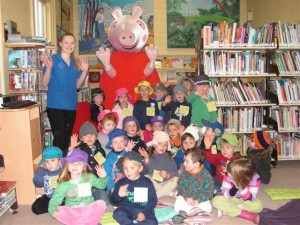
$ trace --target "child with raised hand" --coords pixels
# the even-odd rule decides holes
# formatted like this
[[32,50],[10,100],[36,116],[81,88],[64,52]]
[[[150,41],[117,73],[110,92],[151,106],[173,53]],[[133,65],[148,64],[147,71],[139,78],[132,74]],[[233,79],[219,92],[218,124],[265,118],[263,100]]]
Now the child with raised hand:
[[227,171],[222,184],[222,195],[214,197],[212,201],[213,206],[218,209],[218,217],[222,217],[224,214],[233,217],[239,217],[244,219],[249,220],[258,225],[259,220],[259,216],[257,213],[261,212],[263,208],[262,202],[257,198],[258,191],[260,186],[260,179],[259,175],[255,171],[255,167],[251,160],[247,159],[247,157],[239,157],[241,158],[236,158],[230,161],[227,166]]
[[39,188],[44,187],[44,194],[40,197],[36,199],[32,206],[32,211],[37,215],[49,212],[48,209],[49,202],[57,186],[57,182],[59,174],[61,171],[60,162],[60,158],[62,158],[63,154],[62,150],[55,146],[51,146],[44,149],[42,153],[42,158],[39,163],[41,166],[36,170],[34,174],[33,181],[34,185]]
[[165,110],[164,112],[161,108],[162,103],[164,102],[166,94],[167,95],[172,95],[173,93],[173,91],[171,87],[170,87],[168,82],[157,82],[153,87],[154,93],[154,97],[152,99],[157,102],[159,110],[159,114],[161,117],[165,117],[166,115]]
[[99,129],[98,135],[98,139],[102,147],[104,148],[106,155],[109,153],[110,149],[106,148],[106,146],[108,142],[108,136],[111,131],[115,129],[118,122],[118,116],[116,112],[112,112],[109,110],[103,110],[98,116],[98,131]]
[[[97,130],[93,124],[87,121],[81,125],[79,132],[79,142],[76,134],[72,135],[69,148],[69,152],[76,148],[80,149],[88,154],[88,160],[87,162],[89,166],[92,170],[90,171],[96,176],[97,176],[97,172],[94,168],[98,165],[102,165],[105,161],[106,154],[97,138],[98,134]],[[95,200],[102,200],[106,202],[107,205],[109,203],[105,190],[98,189],[96,188],[92,188],[92,193]]]
[[[89,168],[88,163],[88,155],[83,150],[75,149],[68,154],[65,158],[61,159],[62,170],[58,180],[58,186],[50,201],[48,210],[51,215],[52,216],[63,224],[86,224],[97,225],[106,210],[106,205],[104,201],[100,200],[95,201],[92,195],[91,188],[94,187],[101,189],[107,188],[106,187],[108,179],[105,171],[102,166],[96,166],[95,169],[99,178],[93,174],[88,172]],[[65,201],[65,206],[60,206],[64,199]]]
[[128,116],[132,116],[133,112],[133,106],[130,102],[130,101],[132,98],[127,89],[125,88],[120,88],[116,90],[115,104],[114,105],[112,111],[117,113],[118,115],[119,120],[117,126],[117,128],[122,129],[122,123],[124,118]]
[[199,128],[196,126],[198,125],[191,124],[185,129],[181,136],[181,146],[178,152],[176,153],[175,158],[177,169],[181,171],[184,169],[183,165],[184,159],[184,155],[185,151],[191,148],[197,147],[199,146],[198,142],[200,137],[199,134]]
[[164,131],[165,129],[165,119],[161,116],[155,116],[151,118],[151,125],[147,126],[143,133],[144,141],[146,144],[150,141],[152,141],[153,137],[153,133],[156,131]]
[[179,177],[177,189],[178,196],[177,196],[174,208],[176,212],[183,211],[188,213],[195,207],[199,208],[207,213],[212,211],[211,199],[213,198],[214,186],[213,178],[208,171],[204,169],[205,152],[200,148],[194,147],[187,149],[184,153],[184,169]]
[[210,163],[214,165],[216,169],[216,174],[214,178],[214,181],[215,191],[218,195],[221,191],[221,187],[224,176],[226,172],[226,167],[228,162],[233,159],[238,158],[242,155],[239,154],[239,142],[236,136],[237,135],[226,133],[219,137],[216,142],[217,146],[217,149],[221,151],[216,153],[209,149],[205,149],[206,160]]
[[[203,137],[200,143],[200,147],[209,152],[216,153],[217,151],[216,141],[224,132],[224,130],[223,125],[216,121],[210,121],[202,119],[202,123],[204,126],[201,130],[203,133]],[[213,177],[216,175],[216,169],[214,165],[212,164],[206,159],[204,164],[206,169],[210,172]]]
[[170,118],[176,119],[180,121],[181,123],[185,128],[190,125],[191,118],[192,106],[191,104],[186,102],[186,91],[185,87],[181,85],[177,85],[173,90],[174,94],[173,95],[173,101],[171,96],[170,95],[166,96],[165,100],[162,104],[161,108],[165,111],[169,111],[170,113]]
[[149,171],[147,176],[153,183],[156,190],[157,196],[159,198],[165,196],[170,196],[170,194],[176,188],[178,179],[178,174],[175,161],[172,157],[170,152],[171,148],[170,139],[167,133],[163,131],[154,132],[153,140],[147,143],[147,146],[151,147],[149,153],[144,149],[139,150],[140,154],[144,157],[145,163],[148,167]]
[[248,141],[248,145],[247,154],[248,158],[252,160],[255,166],[256,170],[256,172],[260,177],[262,183],[267,184],[270,182],[271,176],[271,156],[273,149],[271,145],[271,139],[268,133],[264,131],[254,131]]
[[97,123],[98,123],[98,117],[99,113],[101,113],[105,108],[102,104],[105,99],[105,94],[103,90],[99,88],[95,88],[91,90],[92,101],[90,107],[91,120]]
[[125,173],[125,177],[116,182],[115,186],[110,195],[111,203],[119,207],[114,210],[113,217],[119,224],[132,224],[135,219],[138,224],[157,225],[158,223],[154,213],[154,209],[157,203],[157,198],[155,189],[152,183],[148,178],[144,176],[145,165],[143,165],[143,159],[138,153],[130,151],[126,153],[124,157],[120,158],[117,164],[121,164],[119,169]]
[[128,138],[124,130],[116,128],[117,129],[115,129],[109,133],[109,140],[106,146],[106,148],[111,149],[111,150],[106,157],[106,160],[103,165],[107,174],[108,178],[107,192],[109,193],[110,191],[113,187],[116,181],[117,181],[122,178],[123,178],[123,174],[115,165],[119,158],[125,155],[126,151],[130,151],[131,150],[133,146],[132,142],[128,142]]
[[141,148],[146,148],[146,146],[140,135],[140,125],[137,119],[133,116],[129,116],[125,118],[124,119],[122,125],[123,130],[125,131],[128,139],[133,145],[132,151],[138,152],[138,149]]
[[145,126],[150,123],[151,117],[156,116],[154,115],[159,115],[159,111],[158,107],[157,102],[152,99],[150,99],[150,95],[153,93],[153,89],[148,81],[140,81],[136,87],[134,89],[135,93],[141,95],[141,99],[136,101],[135,105],[134,103],[133,115],[138,121],[140,125],[140,130],[145,130]]

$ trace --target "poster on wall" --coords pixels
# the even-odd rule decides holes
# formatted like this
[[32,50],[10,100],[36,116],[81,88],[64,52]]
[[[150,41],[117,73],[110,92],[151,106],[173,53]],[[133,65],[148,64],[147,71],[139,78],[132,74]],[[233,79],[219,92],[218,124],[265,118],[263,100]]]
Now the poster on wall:
[[230,23],[239,22],[239,0],[172,0],[167,0],[167,44],[168,48],[194,48],[197,40],[197,31],[207,24],[212,23],[217,24],[222,21],[226,21]]
[[124,1],[116,0],[78,0],[78,7],[79,41],[79,54],[86,55],[95,54],[99,47],[107,47],[112,48],[107,37],[108,28],[111,23],[114,19],[111,13],[111,9],[117,6],[122,9],[123,15],[127,15],[131,13],[133,6],[137,4],[142,5],[144,9],[142,16],[142,18],[147,25],[149,30],[149,36],[147,44],[154,43],[153,16],[153,0],[128,0]]

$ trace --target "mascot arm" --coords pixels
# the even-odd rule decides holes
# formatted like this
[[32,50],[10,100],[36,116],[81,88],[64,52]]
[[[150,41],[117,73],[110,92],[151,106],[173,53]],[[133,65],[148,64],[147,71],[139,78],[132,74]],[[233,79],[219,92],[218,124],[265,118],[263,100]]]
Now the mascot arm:
[[111,56],[111,52],[109,48],[104,49],[103,47],[100,47],[98,51],[96,51],[96,55],[100,61],[101,61],[104,66],[104,68],[108,76],[111,77],[111,78],[116,76],[116,71],[112,65],[111,66],[110,60]]
[[152,44],[149,44],[151,45],[145,47],[145,51],[149,59],[149,63],[146,66],[144,70],[144,75],[149,76],[153,71],[155,67],[155,62],[157,58],[158,52],[158,48]]

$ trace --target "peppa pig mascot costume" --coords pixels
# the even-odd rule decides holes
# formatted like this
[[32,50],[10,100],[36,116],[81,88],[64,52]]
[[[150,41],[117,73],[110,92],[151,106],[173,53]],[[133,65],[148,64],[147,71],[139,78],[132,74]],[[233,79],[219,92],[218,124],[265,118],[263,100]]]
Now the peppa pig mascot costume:
[[140,18],[143,12],[142,6],[137,5],[133,7],[131,15],[123,15],[120,7],[114,7],[112,10],[112,14],[115,20],[110,25],[108,32],[108,38],[115,50],[112,54],[109,48],[104,49],[102,46],[96,53],[96,55],[103,64],[104,66],[100,81],[100,88],[104,91],[106,98],[104,104],[106,108],[110,109],[113,107],[115,96],[115,90],[124,87],[128,89],[131,96],[137,96],[134,92],[134,88],[140,81],[145,80],[149,81],[153,85],[157,82],[159,82],[159,77],[155,69],[154,64],[158,54],[158,50],[157,47],[151,44],[145,47],[145,50],[142,50],[145,45],[149,35],[147,25]]

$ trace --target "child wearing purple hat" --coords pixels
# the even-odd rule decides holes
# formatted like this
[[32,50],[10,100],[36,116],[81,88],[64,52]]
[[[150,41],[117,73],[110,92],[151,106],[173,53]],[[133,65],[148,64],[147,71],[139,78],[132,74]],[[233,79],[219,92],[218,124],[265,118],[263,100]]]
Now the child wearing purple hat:
[[147,126],[143,133],[144,141],[146,145],[149,141],[152,141],[153,137],[153,132],[158,131],[164,131],[165,127],[165,119],[161,116],[153,116],[151,119],[151,125]]
[[125,88],[120,88],[116,90],[116,96],[114,102],[115,102],[113,107],[112,111],[117,113],[118,115],[119,120],[117,126],[117,128],[122,129],[122,123],[124,118],[128,116],[132,116],[133,112],[133,105],[129,102],[132,100],[132,96],[130,94],[129,96],[129,91]]
[[138,149],[141,148],[146,148],[145,143],[140,135],[140,125],[137,119],[133,116],[129,116],[125,118],[124,119],[122,125],[123,130],[126,132],[128,140],[132,142],[133,144],[132,152],[133,151],[138,152]]
[[[88,162],[88,154],[83,151],[78,149],[75,149],[67,155],[65,158],[61,159],[62,171],[58,179],[58,186],[50,201],[48,210],[51,215],[63,224],[87,224],[96,225],[102,217],[106,209],[106,205],[104,201],[100,200],[95,201],[92,195],[91,187],[94,187],[102,189],[106,188],[108,179],[105,171],[102,166],[96,166],[95,169],[99,178],[98,178],[93,174],[88,172],[89,167]],[[65,198],[65,206],[60,206],[64,200]]]

